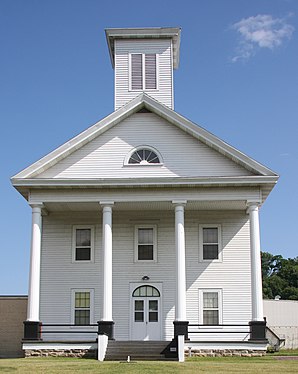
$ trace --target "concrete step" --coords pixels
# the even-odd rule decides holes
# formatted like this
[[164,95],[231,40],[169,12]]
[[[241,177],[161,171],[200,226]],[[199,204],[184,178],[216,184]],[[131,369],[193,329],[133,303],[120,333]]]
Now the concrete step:
[[165,360],[165,357],[161,353],[168,344],[168,342],[152,341],[109,341],[106,353],[105,360],[110,361],[126,361],[129,355],[131,361],[138,360]]

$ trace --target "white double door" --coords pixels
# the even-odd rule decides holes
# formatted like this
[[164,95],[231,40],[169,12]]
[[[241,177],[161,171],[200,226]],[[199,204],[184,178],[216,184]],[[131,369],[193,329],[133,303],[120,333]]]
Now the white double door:
[[160,313],[160,297],[132,297],[132,340],[160,340],[161,336]]

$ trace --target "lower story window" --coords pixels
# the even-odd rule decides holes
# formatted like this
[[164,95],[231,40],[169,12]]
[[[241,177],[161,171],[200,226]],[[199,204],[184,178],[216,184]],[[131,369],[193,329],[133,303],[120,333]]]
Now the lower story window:
[[221,290],[217,290],[213,289],[207,290],[199,290],[199,296],[200,316],[199,321],[200,319],[200,324],[207,325],[217,325],[222,324],[222,309]]
[[92,324],[92,318],[93,296],[93,290],[73,290],[73,324],[79,326]]

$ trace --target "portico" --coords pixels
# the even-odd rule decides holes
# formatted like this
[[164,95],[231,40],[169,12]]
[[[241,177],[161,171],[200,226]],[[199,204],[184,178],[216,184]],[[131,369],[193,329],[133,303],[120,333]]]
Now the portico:
[[[262,294],[260,273],[257,269],[260,265],[259,260],[260,256],[258,214],[258,203],[250,200],[237,200],[228,197],[225,201],[217,199],[221,189],[217,190],[216,200],[203,201],[203,196],[208,193],[204,187],[200,192],[201,200],[172,199],[170,195],[163,201],[127,201],[130,192],[128,190],[126,197],[121,190],[122,202],[119,197],[121,195],[114,191],[112,197],[115,199],[95,201],[90,197],[90,201],[76,201],[73,190],[71,200],[60,203],[48,200],[54,198],[44,195],[43,203],[32,202],[32,250],[30,280],[32,296],[29,300],[28,310],[28,319],[24,324],[32,329],[32,321],[35,328],[36,338],[39,339],[39,326],[43,321],[39,317],[39,305],[33,295],[39,294],[40,280],[41,226],[41,208],[48,210],[48,220],[51,215],[57,215],[62,214],[62,209],[78,213],[82,210],[96,216],[102,232],[101,247],[98,260],[98,276],[99,284],[102,284],[102,291],[99,302],[101,312],[95,316],[94,322],[99,321],[99,333],[104,333],[114,340],[114,330],[113,305],[118,296],[113,293],[113,283],[119,284],[117,278],[120,271],[115,258],[113,266],[113,231],[112,216],[115,212],[117,224],[115,229],[117,234],[119,223],[126,214],[131,227],[140,221],[149,226],[153,224],[158,226],[158,237],[161,235],[160,223],[164,214],[168,216],[171,222],[173,236],[169,241],[167,248],[168,253],[174,255],[175,261],[172,269],[173,275],[171,279],[175,282],[175,303],[173,303],[173,309],[175,313],[172,318],[174,325],[173,336],[184,334],[187,338],[188,315],[187,308],[187,290],[190,286],[186,281],[188,276],[187,271],[186,257],[189,252],[187,245],[189,225],[189,220],[199,212],[214,211],[225,212],[233,206],[236,212],[241,212],[245,206],[250,206],[247,210],[250,222],[251,264],[256,269],[251,271],[251,281],[254,286],[251,290],[252,298],[251,322],[254,327],[257,320],[257,325],[262,324],[261,312],[258,308],[260,297],[254,296]],[[154,263],[144,264],[134,263],[134,267],[140,266],[138,271],[140,275],[137,279],[144,284],[151,284],[162,280],[161,276],[151,274],[155,272]],[[40,190],[36,195],[30,196],[33,202],[43,194]],[[149,273],[149,281],[144,282],[141,275]],[[246,191],[242,190],[242,194],[252,194],[253,188]],[[25,329],[25,338],[32,339],[34,334],[27,334]],[[58,199],[59,194],[56,190],[54,194],[59,202],[62,197]],[[119,247],[117,243],[115,254],[119,253]],[[126,282],[132,281],[127,273]],[[146,211],[147,213],[141,218],[140,213]],[[35,310],[35,314],[29,314],[31,310]],[[187,218],[187,222],[185,227],[185,213]],[[64,200],[67,192],[63,191]],[[160,248],[157,256],[161,256]],[[259,310],[257,318],[255,310]],[[40,266],[35,266],[38,260]],[[90,195],[95,194],[91,190]],[[136,214],[138,218],[132,218]]]

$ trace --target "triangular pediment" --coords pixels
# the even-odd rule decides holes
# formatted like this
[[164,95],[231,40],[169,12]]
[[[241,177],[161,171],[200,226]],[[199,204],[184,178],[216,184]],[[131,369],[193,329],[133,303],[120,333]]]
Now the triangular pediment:
[[[245,155],[213,135],[206,130],[188,120],[174,111],[161,104],[145,94],[141,94],[129,103],[103,119],[12,178],[13,183],[18,180],[41,179],[88,179],[151,178],[164,178],[169,177],[188,178],[268,176],[277,177],[277,175],[269,169]],[[163,157],[163,163],[161,167],[134,168],[126,167],[124,160],[128,152],[143,144],[157,148]]]

